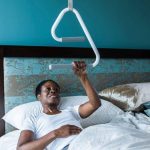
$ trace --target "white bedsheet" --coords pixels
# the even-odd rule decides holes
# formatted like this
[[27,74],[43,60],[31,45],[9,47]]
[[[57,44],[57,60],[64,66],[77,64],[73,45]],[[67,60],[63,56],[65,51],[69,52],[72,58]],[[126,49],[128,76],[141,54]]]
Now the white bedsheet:
[[69,146],[69,150],[150,150],[150,118],[146,116],[143,114],[136,114],[136,116],[129,112],[130,113],[125,113],[122,115],[118,116],[108,124],[104,124],[92,126],[88,128],[87,128],[82,132],[79,135]]
[[[72,141],[70,145],[68,150],[150,150],[150,118],[146,116],[143,114],[137,114],[134,117],[132,113],[125,113],[123,114],[118,116],[113,120],[109,123],[105,124],[101,124],[89,127],[83,130],[76,139]],[[21,131],[17,130],[12,132],[8,133],[0,138],[0,150],[16,150],[16,145]]]
[[17,142],[20,134],[20,130],[16,130],[11,132],[10,132],[1,137],[0,138],[0,150],[16,150]]

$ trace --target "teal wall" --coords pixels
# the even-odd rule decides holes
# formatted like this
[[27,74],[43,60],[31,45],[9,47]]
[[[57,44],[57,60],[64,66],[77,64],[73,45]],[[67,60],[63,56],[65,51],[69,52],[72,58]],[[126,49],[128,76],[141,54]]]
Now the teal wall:
[[[74,7],[78,10],[86,24],[89,31],[98,48],[139,48],[150,49],[150,0],[74,0]],[[0,45],[21,45],[60,46],[90,47],[89,46],[88,42],[84,43],[58,43],[54,41],[49,33],[51,26],[61,10],[67,6],[67,0],[0,0]],[[72,13],[68,13],[64,18],[61,25],[59,26],[57,31],[58,35],[82,35],[83,33],[75,17]]]

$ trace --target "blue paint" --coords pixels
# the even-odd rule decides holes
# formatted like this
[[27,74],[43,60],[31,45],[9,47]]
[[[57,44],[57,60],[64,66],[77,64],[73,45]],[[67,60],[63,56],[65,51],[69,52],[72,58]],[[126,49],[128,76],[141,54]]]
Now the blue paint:
[[[118,0],[88,0],[84,1],[74,0],[74,7],[78,10],[82,17],[96,45],[100,48],[129,48],[150,49],[150,18],[150,0],[126,0],[122,1]],[[52,25],[61,10],[67,6],[67,0],[48,0],[44,1],[40,0],[0,0],[0,45],[22,45],[49,46],[86,47],[90,47],[88,42],[82,43],[58,43],[53,40],[49,32]],[[62,23],[58,27],[57,32],[58,36],[64,35],[68,36],[77,35],[83,35],[81,28],[74,14],[69,13],[64,16]]]

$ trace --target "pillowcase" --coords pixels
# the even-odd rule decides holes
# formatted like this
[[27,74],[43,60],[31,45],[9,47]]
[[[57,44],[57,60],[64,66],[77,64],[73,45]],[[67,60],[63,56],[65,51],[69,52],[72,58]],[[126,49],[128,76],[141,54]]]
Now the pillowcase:
[[[31,102],[17,106],[5,114],[3,118],[5,121],[13,126],[18,129],[21,129],[24,121],[26,117],[28,117],[31,115],[37,116],[43,111],[41,103],[38,101],[34,101],[36,102]],[[110,121],[118,114],[122,113],[122,110],[117,107],[109,102],[102,100],[102,106],[98,109],[89,117],[81,120],[81,124],[83,127],[84,128],[95,124],[106,123]],[[67,107],[78,105],[84,103],[88,100],[88,97],[86,96],[70,96],[68,97],[62,97],[60,103],[60,109],[64,109]]]
[[113,104],[126,111],[130,111],[135,109],[143,103],[149,101],[150,97],[150,82],[146,82],[148,83],[139,83],[125,84],[112,87],[105,89],[99,92],[99,96],[104,99],[113,103]]
[[144,111],[146,114],[146,115],[150,117],[150,101],[147,102],[143,104],[143,105],[145,109]]
[[14,127],[18,129],[21,129],[23,123],[27,116],[28,118],[31,115],[37,116],[41,113],[43,109],[41,104],[40,101],[33,101],[35,102],[31,102],[19,105],[15,107],[9,111],[4,115],[2,119]]
[[146,109],[150,109],[150,101],[147,102],[143,104]]
[[[119,108],[111,103],[102,99],[101,98],[101,103],[102,103],[101,107],[100,107],[91,115],[87,118],[83,119],[80,120],[82,121],[80,121],[83,128],[85,128],[92,125],[108,123],[109,122],[115,117],[119,114],[123,113],[123,111]],[[73,106],[77,105],[82,104],[88,101],[88,97],[86,96],[71,96],[73,97],[68,97],[62,98],[61,102],[60,103],[60,108],[63,109],[64,109],[69,106]]]
[[150,117],[150,109],[146,109],[145,111],[144,109],[145,114]]

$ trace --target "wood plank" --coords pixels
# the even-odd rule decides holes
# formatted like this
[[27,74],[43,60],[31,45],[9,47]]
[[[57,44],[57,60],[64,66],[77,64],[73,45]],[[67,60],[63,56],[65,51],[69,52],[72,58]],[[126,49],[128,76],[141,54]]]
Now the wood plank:
[[[2,118],[2,116],[5,114],[4,110],[5,112],[4,107],[4,81],[3,66],[3,48],[0,48],[0,118]],[[3,120],[1,119],[0,120],[0,136],[2,136],[5,132],[5,125]]]

